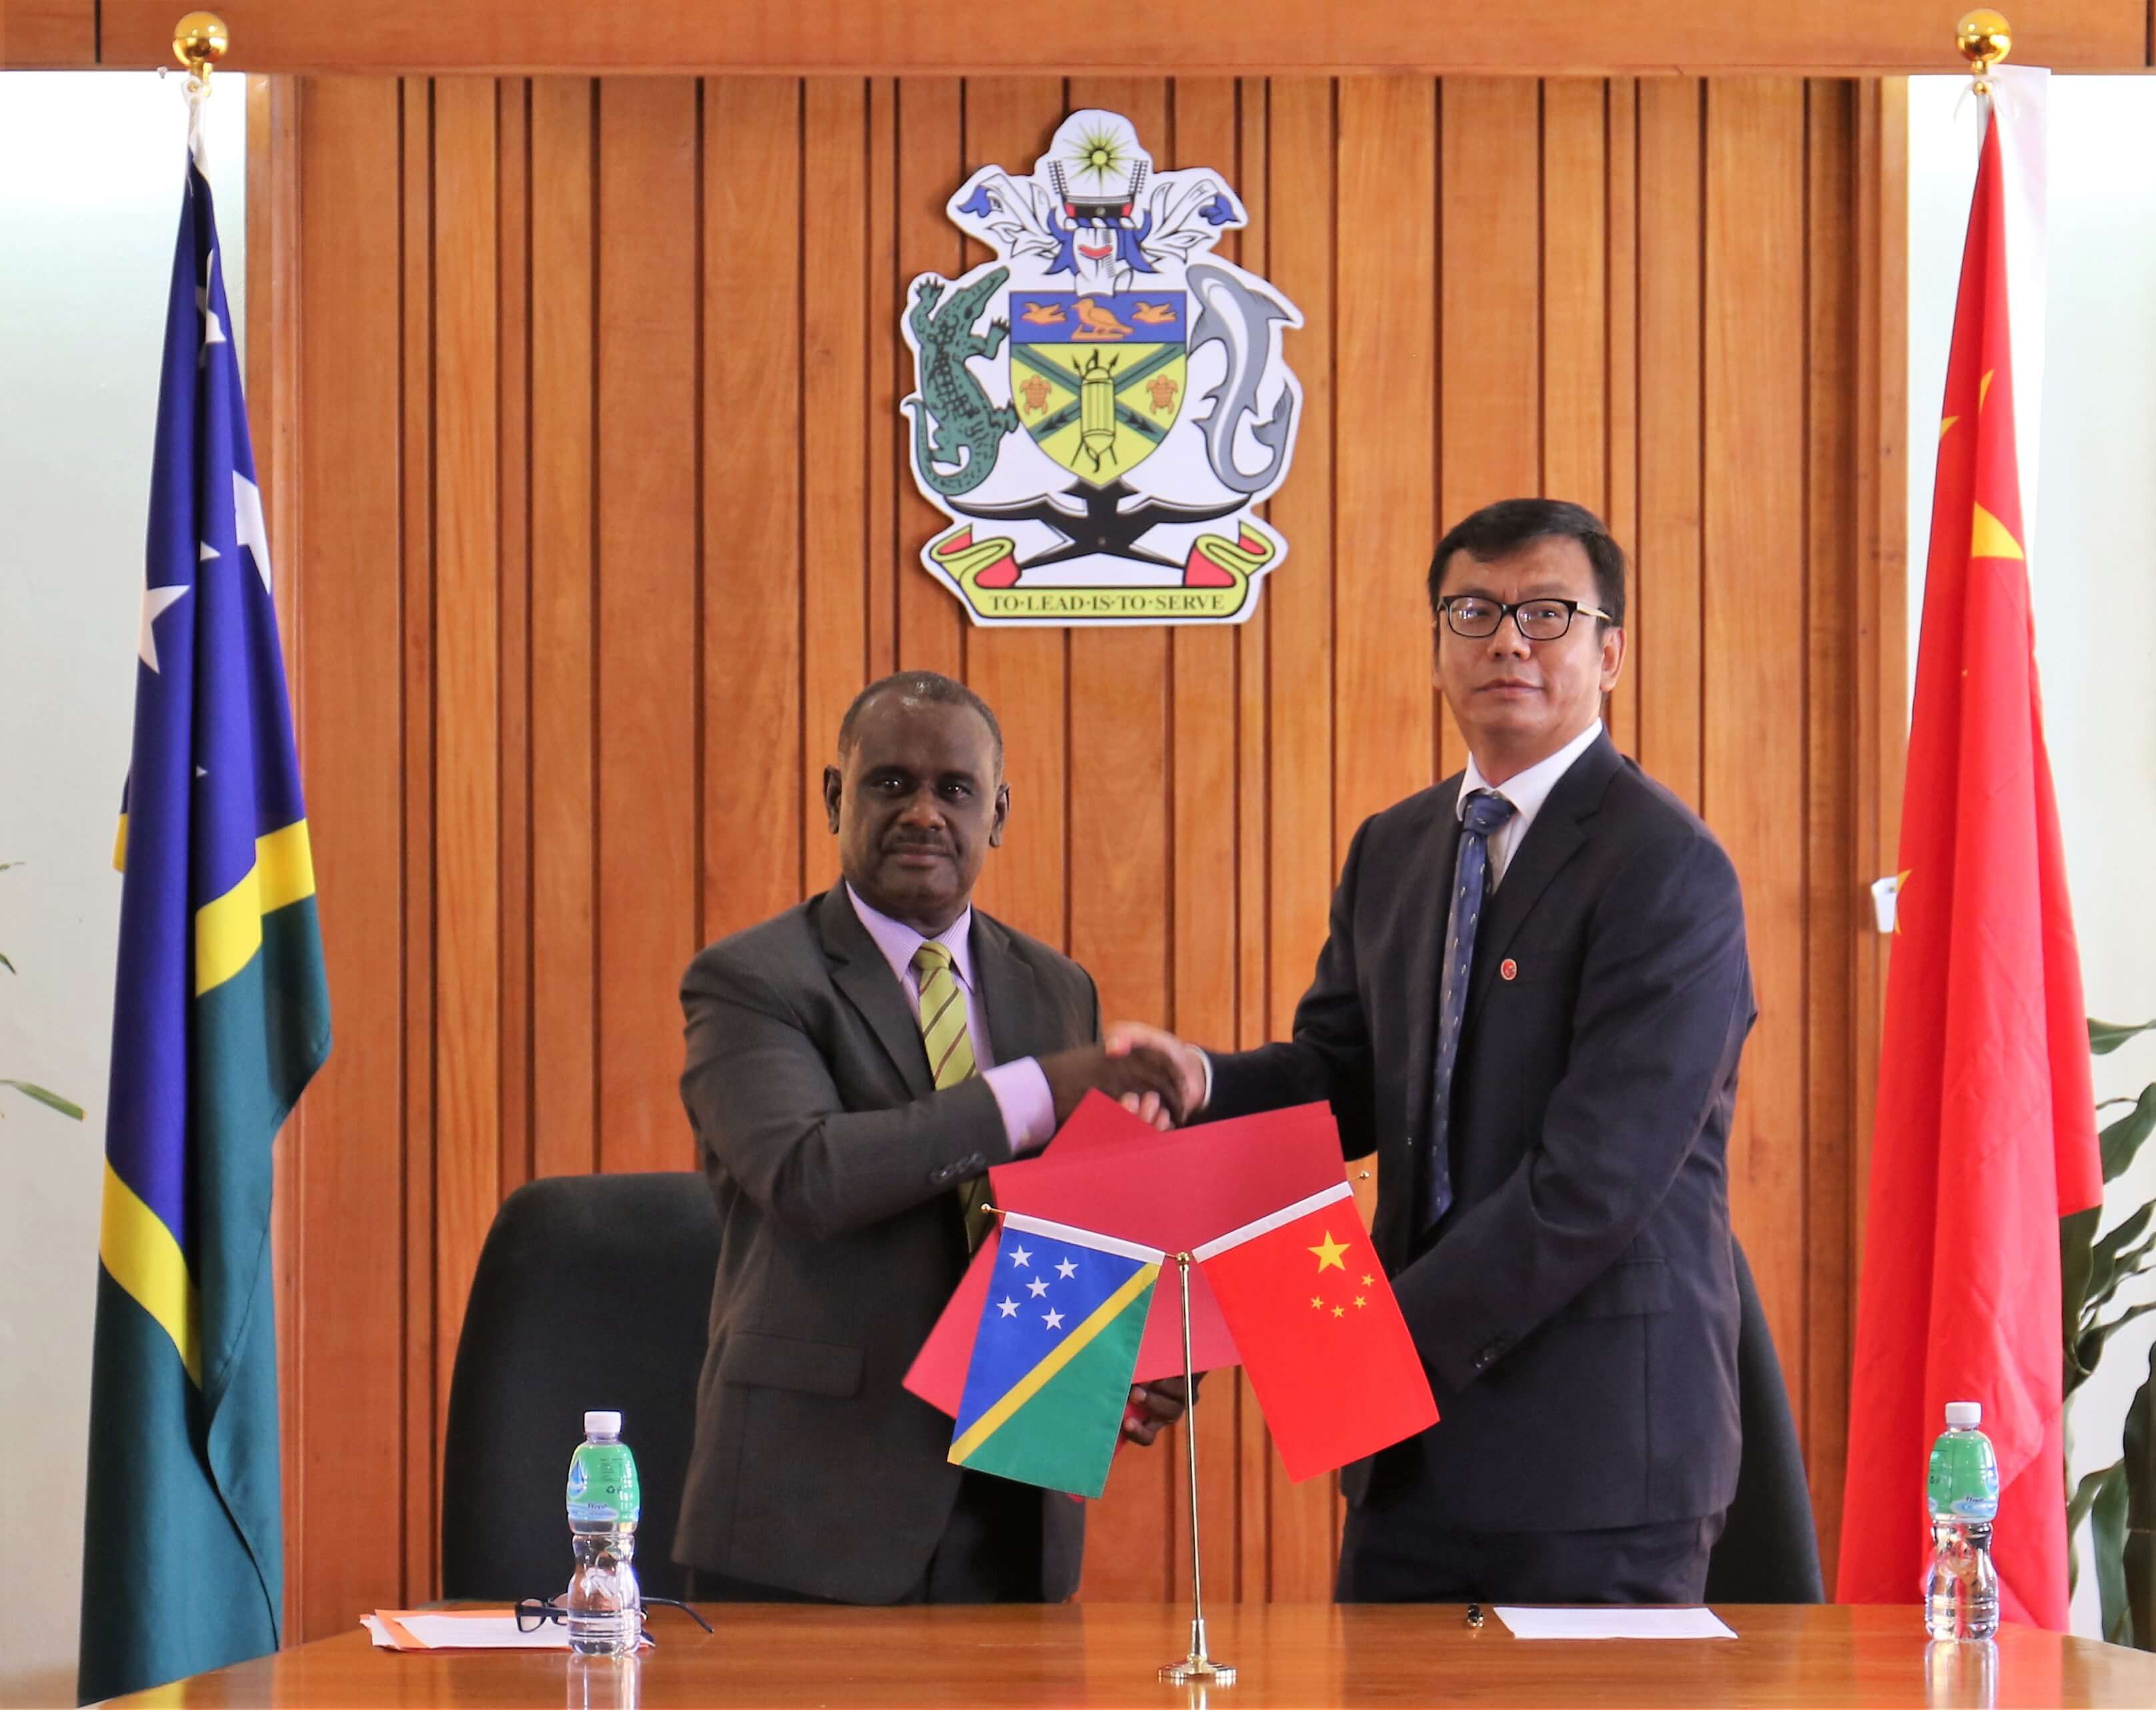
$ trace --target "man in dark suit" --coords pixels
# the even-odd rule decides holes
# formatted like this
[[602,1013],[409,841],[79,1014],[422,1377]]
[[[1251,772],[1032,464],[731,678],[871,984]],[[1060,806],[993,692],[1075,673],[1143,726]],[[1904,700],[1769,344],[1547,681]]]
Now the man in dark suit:
[[[988,849],[1000,844],[1009,810],[999,728],[988,708],[962,685],[933,673],[906,673],[870,686],[846,713],[824,792],[844,881],[816,898],[703,950],[684,978],[687,1045],[682,1091],[722,1225],[709,1346],[675,1548],[702,1598],[850,1602],[1060,1600],[1075,1588],[1082,1542],[1082,1506],[1065,1497],[950,1465],[951,1421],[901,1388],[901,1379],[984,1231],[985,1170],[1044,1144],[1088,1089],[1131,1098],[1146,1113],[1181,1111],[1177,1065],[1155,1050],[1111,1057],[1101,1048],[1097,992],[1086,971],[1054,950],[972,909],[969,899]],[[1144,1443],[1183,1407],[1172,1386],[1134,1389],[1125,1433]]]
[[[1366,820],[1348,848],[1321,959],[1287,1042],[1185,1063],[1188,1101],[1218,1117],[1324,1098],[1337,1113],[1347,1156],[1378,1153],[1379,1194],[1373,1238],[1434,1384],[1441,1417],[1431,1430],[1350,1469],[1338,1595],[1345,1601],[1697,1602],[1738,1471],[1735,1291],[1724,1162],[1741,1049],[1754,1016],[1741,900],[1733,868],[1707,827],[1611,745],[1599,716],[1624,662],[1624,555],[1595,517],[1573,504],[1518,499],[1478,511],[1445,537],[1430,570],[1437,680],[1471,751],[1466,771]],[[1127,1028],[1116,1040],[1172,1045],[1151,1030]]]

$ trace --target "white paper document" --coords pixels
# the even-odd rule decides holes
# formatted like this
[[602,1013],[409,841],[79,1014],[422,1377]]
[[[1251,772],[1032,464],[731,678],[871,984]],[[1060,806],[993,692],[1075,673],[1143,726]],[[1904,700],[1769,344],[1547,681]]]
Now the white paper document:
[[1514,1636],[1520,1639],[1630,1639],[1658,1640],[1734,1639],[1737,1634],[1707,1608],[1621,1607],[1556,1608],[1499,1605],[1494,1610]]

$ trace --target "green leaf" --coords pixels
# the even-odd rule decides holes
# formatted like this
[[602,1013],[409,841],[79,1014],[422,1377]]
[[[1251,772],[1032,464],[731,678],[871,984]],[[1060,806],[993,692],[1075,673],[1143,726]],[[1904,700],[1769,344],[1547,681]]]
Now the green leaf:
[[2156,1029],[2156,1019],[2136,1025],[2126,1025],[2106,1023],[2090,1018],[2087,1022],[2092,1054],[2098,1055],[2109,1055],[2136,1035]]
[[2094,1207],[2061,1218],[2061,1288],[2065,1352],[2064,1391],[2069,1394],[2088,1374],[2088,1369],[2078,1358],[2079,1346],[2084,1332],[2082,1318],[2093,1260],[2093,1242],[2101,1214],[2101,1207]]
[[2145,1088],[2129,1113],[2103,1128],[2099,1136],[2104,1181],[2107,1183],[2120,1176],[2129,1168],[2141,1147],[2156,1128],[2156,1082]]
[[2066,1527],[2069,1550],[2068,1557],[2070,1598],[2079,1577],[2079,1553],[2073,1542],[2082,1524],[2087,1517],[2103,1481],[2122,1471],[2118,1462],[2109,1466],[2097,1469],[2085,1475],[2068,1500]]
[[78,1121],[83,1120],[85,1113],[82,1108],[63,1097],[36,1085],[18,1080],[0,1078],[0,1086],[12,1087],[33,1100]]
[[2123,1538],[2121,1570],[2124,1605],[2129,1622],[2126,1642],[2139,1642],[2143,1648],[2156,1648],[2156,1419],[2151,1416],[2156,1405],[2156,1347],[2151,1349],[2149,1373],[2131,1402],[2124,1421],[2122,1467],[2128,1493],[2125,1533]]
[[17,971],[10,960],[3,954],[0,954],[0,966],[4,966],[10,973],[15,973]]
[[2092,1319],[2097,1312],[2111,1300],[2122,1285],[2141,1277],[2147,1267],[2147,1261],[2152,1251],[2156,1251],[2156,1235],[2128,1251],[2119,1255],[2109,1280],[2101,1293],[2092,1297],[2087,1303],[2087,1315]]
[[2104,1473],[2091,1508],[2093,1553],[2099,1597],[2101,1630],[2108,1643],[2130,1644],[2131,1624],[2124,1571],[2124,1552],[2129,1497],[2123,1461]]
[[2083,1314],[2084,1321],[2092,1320],[2092,1309],[2110,1295],[2117,1285],[2119,1261],[2123,1250],[2146,1234],[2153,1220],[2156,1220],[2156,1201],[2144,1206],[2097,1242],[2092,1251],[2087,1301]]

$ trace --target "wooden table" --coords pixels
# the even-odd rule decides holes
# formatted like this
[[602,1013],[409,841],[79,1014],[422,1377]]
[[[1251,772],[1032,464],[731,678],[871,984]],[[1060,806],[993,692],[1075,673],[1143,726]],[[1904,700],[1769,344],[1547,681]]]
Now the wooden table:
[[[118,1703],[353,1710],[424,1706],[668,1710],[672,1707],[1138,1707],[1138,1710],[1195,1710],[1206,1695],[1156,1682],[1155,1670],[1188,1648],[1188,1610],[1158,1605],[894,1610],[761,1605],[705,1606],[718,1632],[707,1639],[675,1610],[654,1612],[658,1646],[634,1665],[551,1653],[391,1653],[372,1650],[359,1630]],[[1234,1688],[1212,1690],[1209,1710],[1270,1710],[1270,1707],[1536,1706],[1665,1707],[2156,1706],[2156,1656],[2019,1626],[2004,1630],[1994,1646],[1926,1646],[1917,1607],[1725,1607],[1719,1611],[1740,1636],[1732,1641],[1517,1641],[1492,1615],[1481,1630],[1469,1630],[1458,1606],[1248,1605],[1209,1611],[1211,1649],[1242,1671]]]

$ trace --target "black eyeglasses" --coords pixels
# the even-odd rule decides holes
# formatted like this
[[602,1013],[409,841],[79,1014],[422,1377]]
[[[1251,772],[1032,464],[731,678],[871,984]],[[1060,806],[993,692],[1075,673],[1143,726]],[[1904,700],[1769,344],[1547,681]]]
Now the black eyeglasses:
[[1583,614],[1604,622],[1612,621],[1608,612],[1567,598],[1538,598],[1511,604],[1477,596],[1456,595],[1443,598],[1437,603],[1453,633],[1466,639],[1486,639],[1495,634],[1507,615],[1512,616],[1521,635],[1530,641],[1558,640],[1568,632],[1575,616]]
[[[566,1621],[568,1612],[565,1607],[550,1600],[521,1599],[515,1607],[516,1623],[519,1632],[530,1632],[549,1622]],[[645,1594],[640,1600],[646,1614],[654,1605],[681,1610],[708,1635],[715,1630],[690,1605],[676,1600]]]

